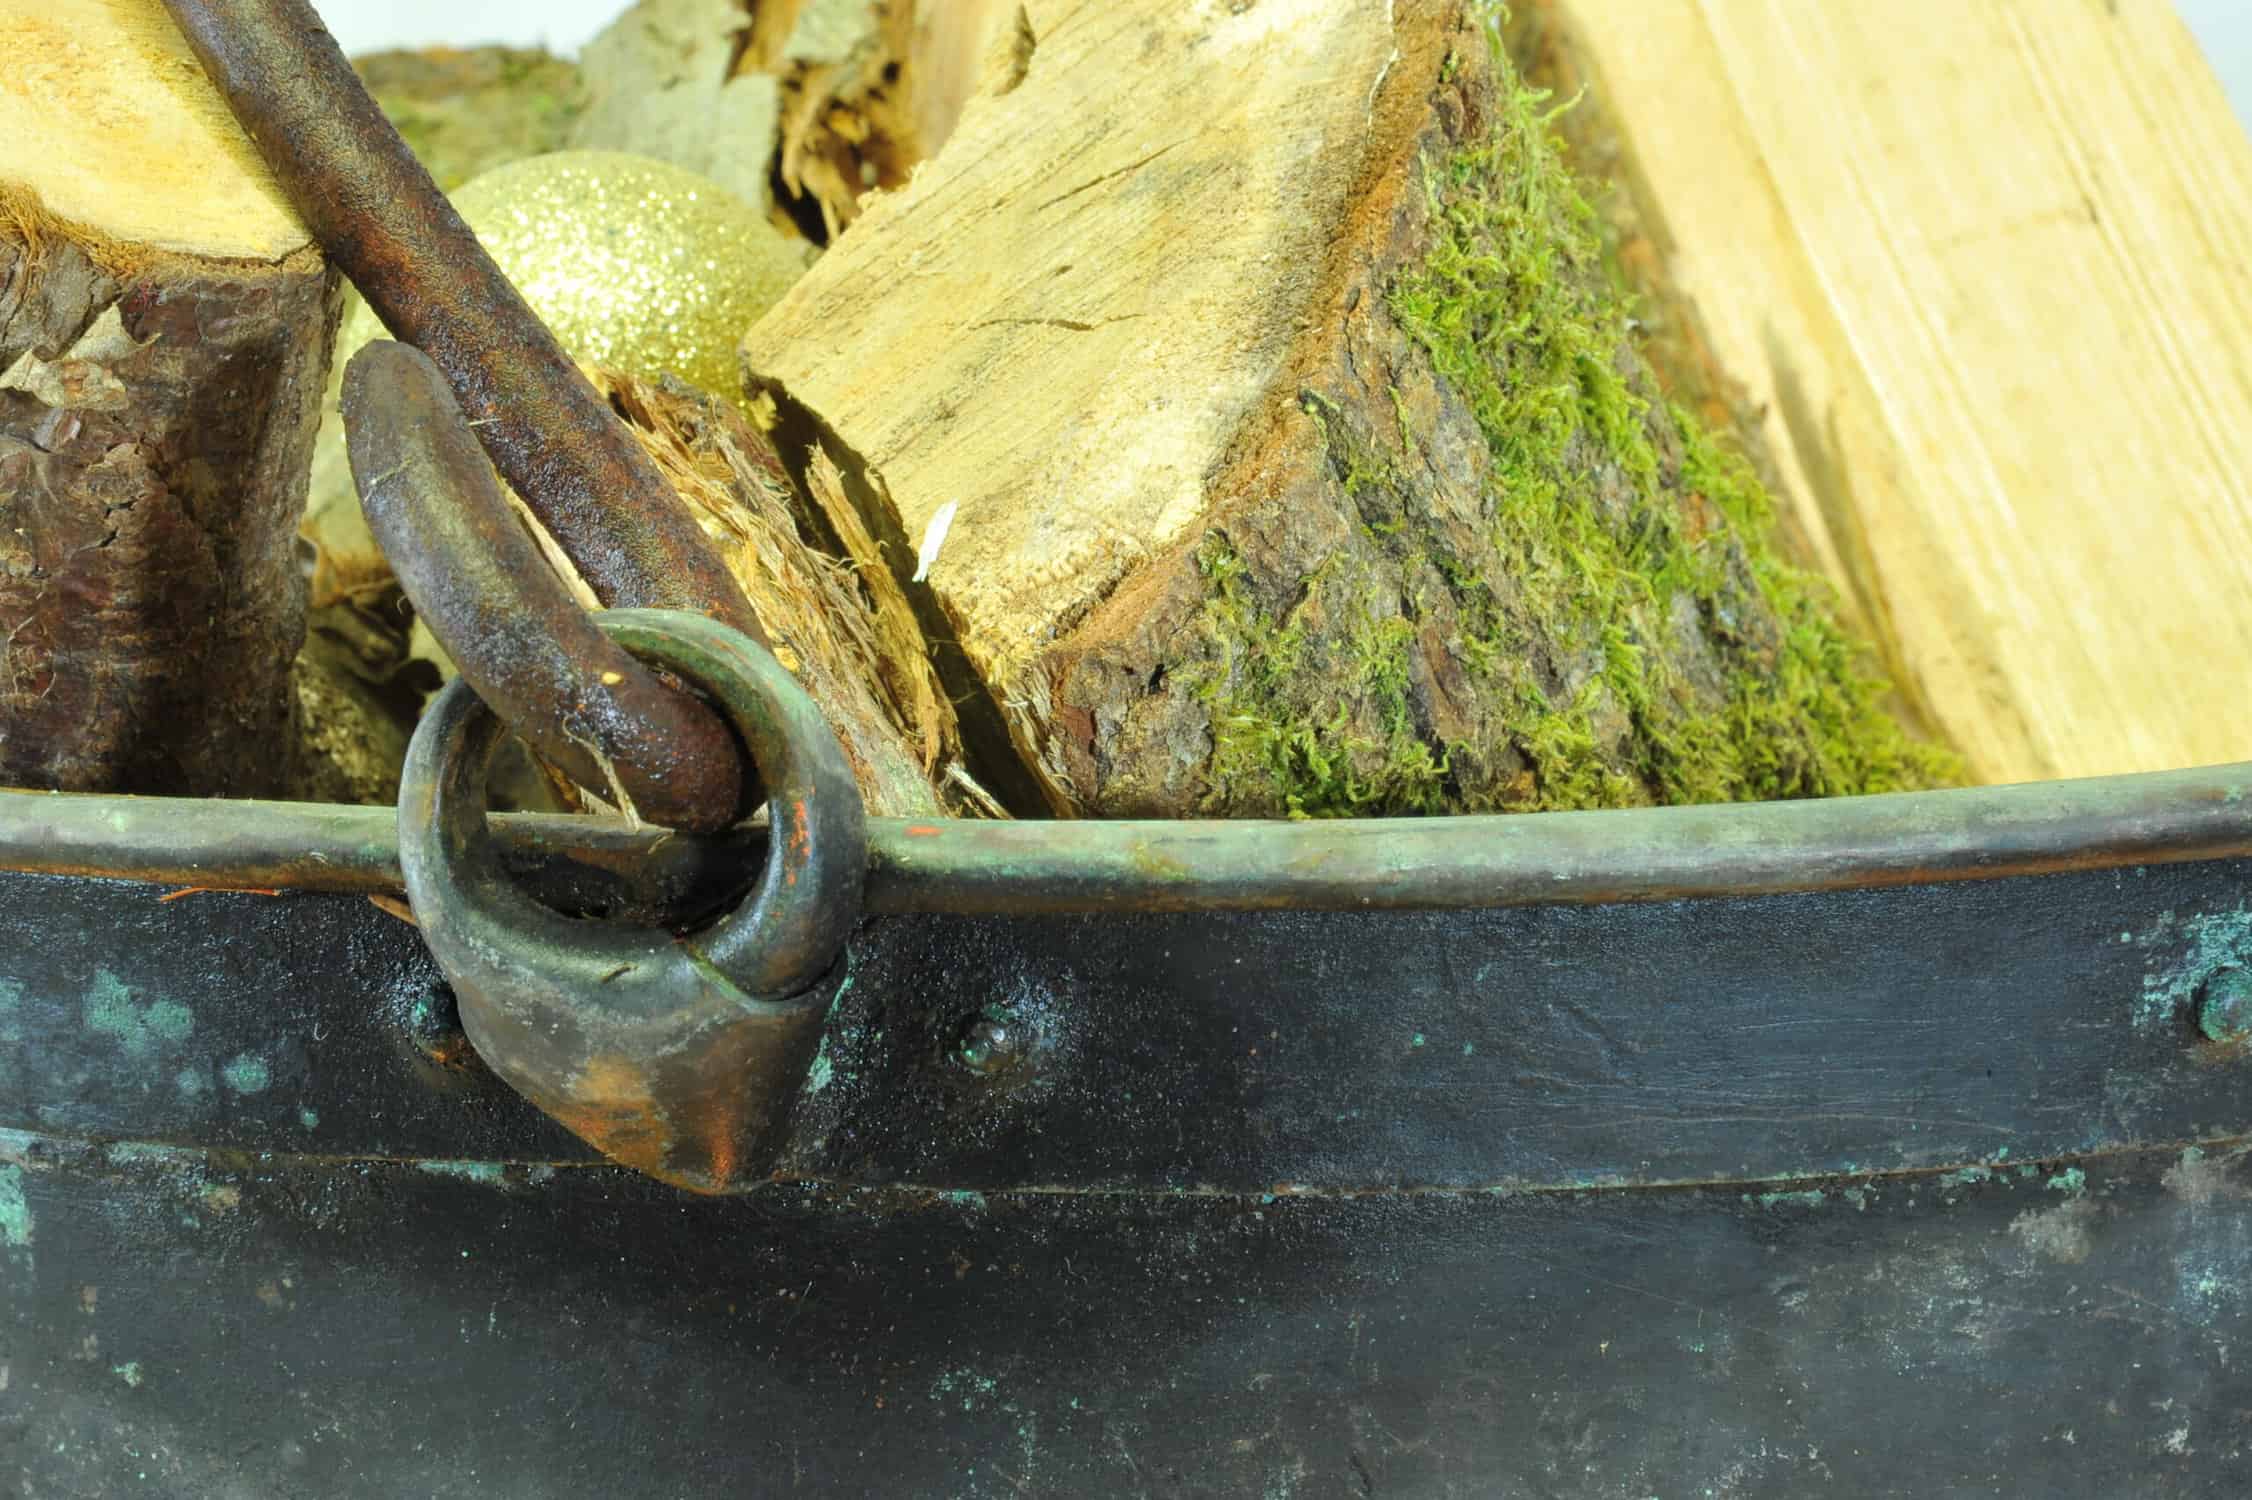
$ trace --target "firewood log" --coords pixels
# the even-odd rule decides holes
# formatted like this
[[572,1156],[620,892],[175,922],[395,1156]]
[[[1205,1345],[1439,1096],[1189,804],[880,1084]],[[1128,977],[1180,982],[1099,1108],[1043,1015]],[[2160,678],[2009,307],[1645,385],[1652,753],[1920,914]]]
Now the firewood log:
[[216,795],[275,794],[288,784],[296,701],[291,672],[304,630],[305,589],[295,536],[340,286],[156,0],[0,0],[0,512],[0,784]]
[[745,341],[747,379],[776,403],[785,454],[817,452],[840,469],[882,566],[902,581],[941,662],[979,778],[1022,813],[1182,816],[1548,808],[1864,792],[1944,780],[1947,763],[1888,719],[1825,594],[1771,545],[1767,496],[1744,462],[1651,383],[1577,185],[1560,163],[1546,103],[1497,55],[1495,7],[1456,0],[1242,4],[1026,3],[941,150],[899,189],[863,198],[856,221]]

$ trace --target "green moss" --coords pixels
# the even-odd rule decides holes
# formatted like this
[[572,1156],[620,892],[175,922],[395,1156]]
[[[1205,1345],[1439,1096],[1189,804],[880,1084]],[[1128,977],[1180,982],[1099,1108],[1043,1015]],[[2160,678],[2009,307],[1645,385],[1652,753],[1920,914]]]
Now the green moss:
[[[1425,168],[1430,241],[1420,263],[1388,289],[1392,316],[1474,418],[1491,458],[1486,535],[1468,550],[1435,522],[1396,471],[1420,451],[1407,400],[1392,390],[1399,444],[1357,435],[1315,396],[1305,399],[1382,568],[1341,552],[1303,580],[1294,599],[1261,598],[1232,544],[1216,534],[1199,553],[1208,587],[1203,631],[1216,650],[1191,683],[1214,718],[1213,805],[1279,805],[1294,814],[1427,812],[1491,805],[1547,809],[1841,795],[1922,787],[1956,779],[1951,758],[1910,740],[1878,705],[1883,686],[1864,671],[1865,654],[1835,624],[1826,587],[1776,553],[1771,502],[1748,465],[1686,413],[1648,400],[1625,299],[1605,272],[1596,217],[1563,161],[1547,96],[1516,81],[1495,37],[1493,114],[1477,143]],[[1506,795],[1462,794],[1449,775],[1458,753],[1417,723],[1412,694],[1421,601],[1399,581],[1419,577],[1445,590],[1446,650],[1499,718],[1472,750],[1489,764],[1512,756],[1529,767]]]
[[[1210,709],[1214,749],[1209,775],[1215,801],[1273,798],[1292,817],[1445,809],[1446,764],[1418,734],[1408,697],[1413,626],[1397,615],[1379,616],[1370,611],[1376,595],[1351,560],[1324,567],[1305,580],[1302,599],[1280,617],[1251,596],[1242,559],[1224,540],[1214,536],[1200,550],[1197,560],[1207,582],[1206,628],[1219,650],[1213,660],[1192,671],[1191,688]],[[1328,708],[1307,702],[1306,683],[1337,681],[1335,670],[1309,671],[1314,650],[1344,653],[1358,702],[1339,700]],[[1315,644],[1307,622],[1340,611],[1346,626]],[[1350,725],[1374,721],[1381,733],[1355,732]]]
[[[1584,692],[1560,712],[1532,691],[1523,693],[1524,739],[1539,776],[1538,806],[1577,806],[1839,795],[1926,786],[1954,778],[1949,758],[1910,741],[1877,705],[1882,685],[1862,672],[1862,654],[1835,624],[1822,583],[1786,564],[1774,550],[1771,503],[1747,464],[1683,411],[1649,404],[1630,381],[1628,306],[1604,274],[1596,218],[1562,160],[1546,95],[1514,81],[1496,43],[1497,111],[1486,139],[1433,170],[1425,186],[1435,234],[1424,264],[1394,287],[1393,312],[1473,413],[1493,455],[1498,539],[1538,618],[1600,652],[1602,686],[1635,723],[1633,762],[1590,770],[1592,699]],[[1660,628],[1686,592],[1726,674],[1725,702],[1706,702],[1685,683]],[[1624,525],[1590,494],[1591,482],[1622,484],[1630,498]]]

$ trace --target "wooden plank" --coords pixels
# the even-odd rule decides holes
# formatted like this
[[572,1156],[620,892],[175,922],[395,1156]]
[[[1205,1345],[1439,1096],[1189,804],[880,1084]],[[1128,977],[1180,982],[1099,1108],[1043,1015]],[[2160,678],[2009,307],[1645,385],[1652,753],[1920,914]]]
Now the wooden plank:
[[2164,0],[1910,0],[1878,7],[1840,0],[1548,0],[1594,98],[1625,146],[1620,166],[1673,284],[1696,303],[1721,362],[1748,385],[1787,494],[1822,563],[1882,635],[1888,664],[1986,780],[2009,780],[2165,768],[2238,759],[2252,749],[2252,718],[2233,670],[2252,646],[2252,301],[2252,151],[2193,41]]

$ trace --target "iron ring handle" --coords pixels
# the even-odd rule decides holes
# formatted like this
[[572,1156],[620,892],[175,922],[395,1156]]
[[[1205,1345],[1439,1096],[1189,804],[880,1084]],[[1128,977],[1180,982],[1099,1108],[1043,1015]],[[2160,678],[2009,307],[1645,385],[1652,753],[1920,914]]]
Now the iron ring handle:
[[726,1191],[769,1161],[812,1059],[820,1027],[841,980],[846,944],[860,916],[868,860],[864,809],[848,761],[817,707],[767,650],[728,626],[686,612],[617,610],[593,617],[628,652],[666,667],[704,693],[741,738],[770,791],[769,855],[747,900],[706,928],[685,934],[567,918],[535,902],[508,874],[486,815],[486,776],[507,729],[464,681],[451,684],[432,704],[412,740],[402,777],[399,826],[403,880],[424,939],[455,991],[469,1039],[496,1074],[610,1158],[697,1191]]

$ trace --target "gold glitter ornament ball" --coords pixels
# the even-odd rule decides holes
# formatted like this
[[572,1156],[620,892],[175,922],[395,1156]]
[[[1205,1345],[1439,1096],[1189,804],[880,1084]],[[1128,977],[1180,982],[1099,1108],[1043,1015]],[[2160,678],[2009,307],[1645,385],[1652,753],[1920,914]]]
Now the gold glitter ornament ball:
[[[654,159],[608,151],[568,151],[526,158],[488,170],[457,189],[451,200],[496,261],[575,359],[646,377],[670,371],[713,393],[741,400],[737,347],[742,335],[802,274],[805,264],[789,242],[748,203],[699,174]],[[356,305],[339,342],[338,364],[384,330],[363,303]]]

